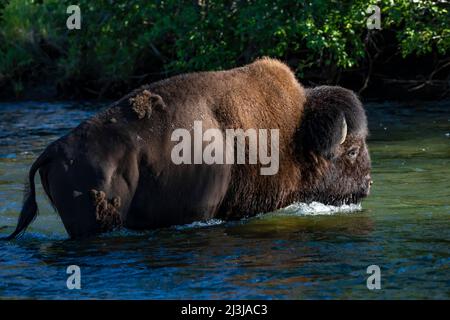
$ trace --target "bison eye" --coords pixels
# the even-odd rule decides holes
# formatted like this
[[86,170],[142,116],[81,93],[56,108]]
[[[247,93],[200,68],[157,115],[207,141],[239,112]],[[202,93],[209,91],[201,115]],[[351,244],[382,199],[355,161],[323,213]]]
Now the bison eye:
[[359,150],[359,148],[353,148],[349,150],[347,154],[348,157],[353,160],[354,159],[358,156]]

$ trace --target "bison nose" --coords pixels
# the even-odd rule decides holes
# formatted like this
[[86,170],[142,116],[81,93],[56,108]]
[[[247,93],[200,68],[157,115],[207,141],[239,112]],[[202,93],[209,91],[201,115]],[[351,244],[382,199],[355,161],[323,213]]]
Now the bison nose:
[[374,183],[373,180],[370,180],[369,184],[370,186]]

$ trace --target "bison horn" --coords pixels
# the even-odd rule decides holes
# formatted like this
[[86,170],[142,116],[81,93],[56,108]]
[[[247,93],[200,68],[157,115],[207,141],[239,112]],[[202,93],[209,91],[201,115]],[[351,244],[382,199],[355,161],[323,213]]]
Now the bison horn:
[[343,144],[346,138],[347,134],[347,124],[344,116],[343,120],[342,129],[342,137],[340,143],[341,144]]

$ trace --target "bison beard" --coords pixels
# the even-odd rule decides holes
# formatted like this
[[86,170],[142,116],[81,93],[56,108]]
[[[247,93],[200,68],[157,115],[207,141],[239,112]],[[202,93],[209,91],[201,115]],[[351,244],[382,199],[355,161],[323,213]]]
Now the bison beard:
[[[288,67],[279,61],[265,58],[243,67],[225,71],[195,73],[178,76],[146,86],[134,91],[48,146],[32,166],[29,176],[29,186],[16,230],[6,239],[11,239],[22,233],[37,215],[34,180],[35,171],[39,170],[45,192],[60,215],[68,234],[75,239],[123,226],[133,229],[150,229],[214,218],[235,219],[275,210],[297,201],[309,202],[314,201],[337,205],[357,201],[368,195],[370,186],[370,159],[365,141],[367,134],[367,121],[362,104],[353,92],[339,87],[320,87],[305,90]],[[173,131],[179,128],[191,131],[194,121],[202,121],[204,130],[215,128],[224,132],[228,129],[279,129],[279,168],[276,175],[260,175],[261,164],[176,164],[171,161],[171,151],[175,144],[170,138]]]

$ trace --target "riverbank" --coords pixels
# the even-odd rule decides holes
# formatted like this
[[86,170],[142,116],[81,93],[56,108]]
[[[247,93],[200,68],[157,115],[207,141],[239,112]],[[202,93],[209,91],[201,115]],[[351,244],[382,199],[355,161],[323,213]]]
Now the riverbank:
[[[401,61],[396,62],[394,66],[385,65],[381,63],[373,66],[371,73],[364,69],[347,71],[341,71],[337,77],[327,79],[325,75],[320,75],[318,71],[310,71],[302,77],[298,76],[301,83],[306,87],[311,87],[319,85],[339,85],[351,89],[359,94],[363,101],[381,101],[385,100],[398,101],[411,101],[422,100],[426,101],[439,100],[444,100],[450,97],[450,64],[439,67],[433,69],[433,65],[440,64],[429,57],[425,57],[417,60]],[[19,92],[15,91],[13,83],[0,82],[0,101],[52,101],[67,100],[76,101],[80,100],[101,101],[112,101],[120,98],[139,86],[163,79],[163,77],[159,76],[126,83],[113,81],[103,86],[97,81],[75,81],[62,84],[55,79],[42,79],[38,81],[31,79],[27,82],[21,84],[22,88]],[[410,71],[419,72],[413,76]]]

